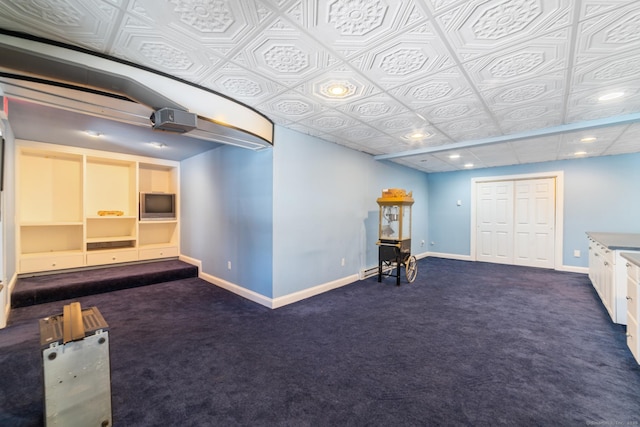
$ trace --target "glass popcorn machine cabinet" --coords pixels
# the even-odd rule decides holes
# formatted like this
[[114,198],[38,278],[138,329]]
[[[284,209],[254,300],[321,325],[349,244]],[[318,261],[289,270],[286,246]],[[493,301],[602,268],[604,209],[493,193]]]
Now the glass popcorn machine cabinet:
[[414,202],[411,191],[408,195],[404,189],[385,189],[377,200],[379,207],[379,239],[377,243],[379,249],[378,282],[382,281],[383,276],[396,277],[396,284],[400,286],[401,267],[404,267],[406,279],[410,283],[416,279],[417,271],[416,258],[411,255],[411,210]]

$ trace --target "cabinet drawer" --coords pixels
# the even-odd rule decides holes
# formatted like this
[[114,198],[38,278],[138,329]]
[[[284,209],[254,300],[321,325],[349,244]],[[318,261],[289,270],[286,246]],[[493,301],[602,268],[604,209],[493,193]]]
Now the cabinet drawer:
[[627,344],[637,362],[640,363],[640,351],[639,346],[640,342],[638,339],[638,324],[635,319],[628,319],[627,330]]
[[23,273],[45,271],[82,267],[84,264],[84,255],[81,253],[78,254],[60,255],[53,256],[35,257],[24,258],[20,260],[20,272]]
[[117,263],[136,261],[138,260],[138,255],[137,250],[133,249],[128,250],[109,251],[90,253],[87,254],[87,265],[97,265]]
[[170,246],[166,247],[141,249],[139,249],[139,259],[141,260],[156,259],[161,258],[174,257],[178,256],[178,248],[174,246]]

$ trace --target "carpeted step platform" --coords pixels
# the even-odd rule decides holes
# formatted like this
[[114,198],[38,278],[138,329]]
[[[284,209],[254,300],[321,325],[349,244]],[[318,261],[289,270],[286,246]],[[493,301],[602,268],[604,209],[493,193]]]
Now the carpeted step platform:
[[198,277],[198,267],[176,259],[167,260],[116,266],[70,272],[19,278],[11,297],[12,308],[22,307],[90,295],[189,278]]

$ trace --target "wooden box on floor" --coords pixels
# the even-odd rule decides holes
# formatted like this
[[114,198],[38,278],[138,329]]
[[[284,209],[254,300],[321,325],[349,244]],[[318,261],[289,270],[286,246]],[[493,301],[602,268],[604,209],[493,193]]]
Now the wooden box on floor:
[[44,379],[44,417],[46,426],[98,426],[107,427],[112,425],[108,325],[96,307],[81,310],[79,302],[64,306],[63,314],[40,319],[40,330]]

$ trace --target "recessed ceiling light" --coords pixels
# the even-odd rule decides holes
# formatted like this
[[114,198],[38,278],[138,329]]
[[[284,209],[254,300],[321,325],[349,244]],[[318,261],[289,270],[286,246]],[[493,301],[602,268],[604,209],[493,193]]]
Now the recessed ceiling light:
[[475,165],[472,163],[467,163],[463,165],[465,166],[463,167],[467,168],[471,168]]
[[460,158],[460,155],[458,154],[453,154],[449,155],[449,158],[452,159],[456,159]]
[[341,84],[334,84],[328,87],[328,93],[333,96],[341,96],[345,95],[348,91],[347,87]]
[[575,156],[583,156],[587,154],[587,152],[585,151],[579,151],[574,153]]
[[85,133],[90,136],[96,138],[101,136],[102,134],[100,132],[92,130],[86,130]]
[[163,143],[159,142],[151,142],[150,144],[154,147],[158,149],[161,149],[167,147],[167,145]]
[[616,91],[618,92],[614,92],[608,93],[603,95],[598,98],[599,101],[607,101],[619,98],[624,96],[626,94],[625,93],[621,91]]
[[597,140],[597,138],[595,137],[584,137],[579,141],[586,143],[593,142]]

